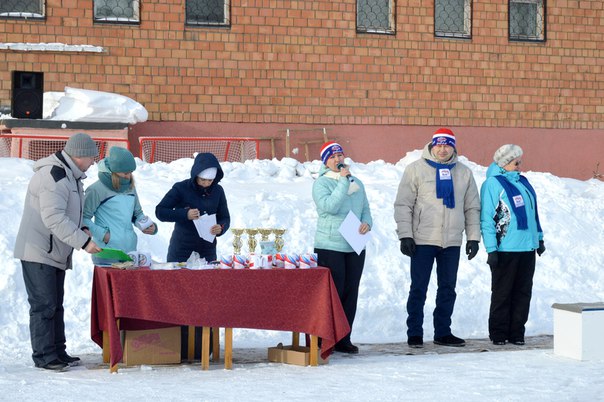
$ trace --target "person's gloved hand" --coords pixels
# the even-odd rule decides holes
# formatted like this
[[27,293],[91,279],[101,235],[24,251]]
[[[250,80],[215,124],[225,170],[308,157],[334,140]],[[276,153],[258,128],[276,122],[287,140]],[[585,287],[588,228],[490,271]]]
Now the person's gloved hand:
[[546,248],[543,240],[540,240],[539,242],[539,246],[536,251],[537,251],[538,256],[540,256],[545,252]]
[[400,245],[401,252],[405,255],[411,257],[415,252],[415,248],[416,246],[414,241],[413,238],[404,238],[400,239],[401,244]]
[[479,249],[479,243],[478,241],[468,240],[466,244],[466,253],[468,256],[468,260],[472,260],[476,255]]
[[498,253],[497,251],[493,251],[495,252],[488,253],[488,255],[487,264],[491,267],[489,268],[493,269],[497,266],[498,262]]

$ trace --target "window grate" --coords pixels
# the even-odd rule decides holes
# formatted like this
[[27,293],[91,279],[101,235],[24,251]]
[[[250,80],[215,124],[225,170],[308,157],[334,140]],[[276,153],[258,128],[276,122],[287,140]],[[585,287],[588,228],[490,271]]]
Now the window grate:
[[0,0],[0,18],[11,18],[40,19],[45,18],[45,0]]
[[186,0],[186,24],[196,26],[230,26],[230,0]]
[[460,38],[467,39],[471,38],[472,14],[472,4],[471,0],[435,0],[434,16],[435,36],[440,37]]
[[127,23],[140,23],[140,0],[94,0],[94,22]]
[[370,33],[393,34],[395,33],[395,5],[394,0],[357,0],[357,32]]
[[545,0],[509,0],[509,10],[508,14],[509,18],[509,39],[512,41],[536,41],[541,42],[545,41],[545,17],[546,15]]

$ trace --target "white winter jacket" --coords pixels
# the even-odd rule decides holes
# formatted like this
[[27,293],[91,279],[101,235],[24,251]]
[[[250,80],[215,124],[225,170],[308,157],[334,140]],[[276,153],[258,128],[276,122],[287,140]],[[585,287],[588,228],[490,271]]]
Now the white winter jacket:
[[37,161],[34,165],[34,174],[28,186],[22,218],[15,244],[14,256],[21,260],[46,264],[63,270],[71,268],[73,249],[81,249],[90,241],[90,237],[82,230],[83,194],[82,181],[86,176],[75,164],[65,152],[61,151]]
[[433,245],[442,247],[461,246],[463,239],[463,231],[466,231],[467,240],[480,241],[480,203],[478,190],[471,170],[457,160],[456,153],[448,163],[456,163],[451,172],[453,180],[455,203],[455,208],[448,208],[443,204],[443,200],[436,197],[436,169],[428,164],[425,159],[436,162],[430,151],[430,143],[424,147],[421,159],[410,164],[405,170],[399,186],[394,206],[394,216],[397,226],[397,232],[399,239],[412,237],[417,245]]

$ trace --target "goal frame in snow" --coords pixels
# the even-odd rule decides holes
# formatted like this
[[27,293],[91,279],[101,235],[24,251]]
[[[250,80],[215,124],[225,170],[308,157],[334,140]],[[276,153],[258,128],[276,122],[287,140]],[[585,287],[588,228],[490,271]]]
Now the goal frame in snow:
[[259,139],[246,137],[180,137],[147,136],[143,137],[139,137],[139,142],[141,159],[149,163],[157,162],[159,161],[168,163],[181,158],[189,158],[193,157],[195,153],[210,152],[214,154],[220,162],[228,161],[231,162],[242,162],[249,160],[257,159],[259,152]]

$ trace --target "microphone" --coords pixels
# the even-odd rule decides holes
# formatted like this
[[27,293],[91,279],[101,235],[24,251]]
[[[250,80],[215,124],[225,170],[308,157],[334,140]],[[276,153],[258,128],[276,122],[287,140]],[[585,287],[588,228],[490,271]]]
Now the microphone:
[[[346,177],[350,183],[352,183],[354,182],[354,178],[352,177],[350,173],[349,172],[346,176]],[[339,163],[336,167],[340,170],[346,166],[342,163]]]

